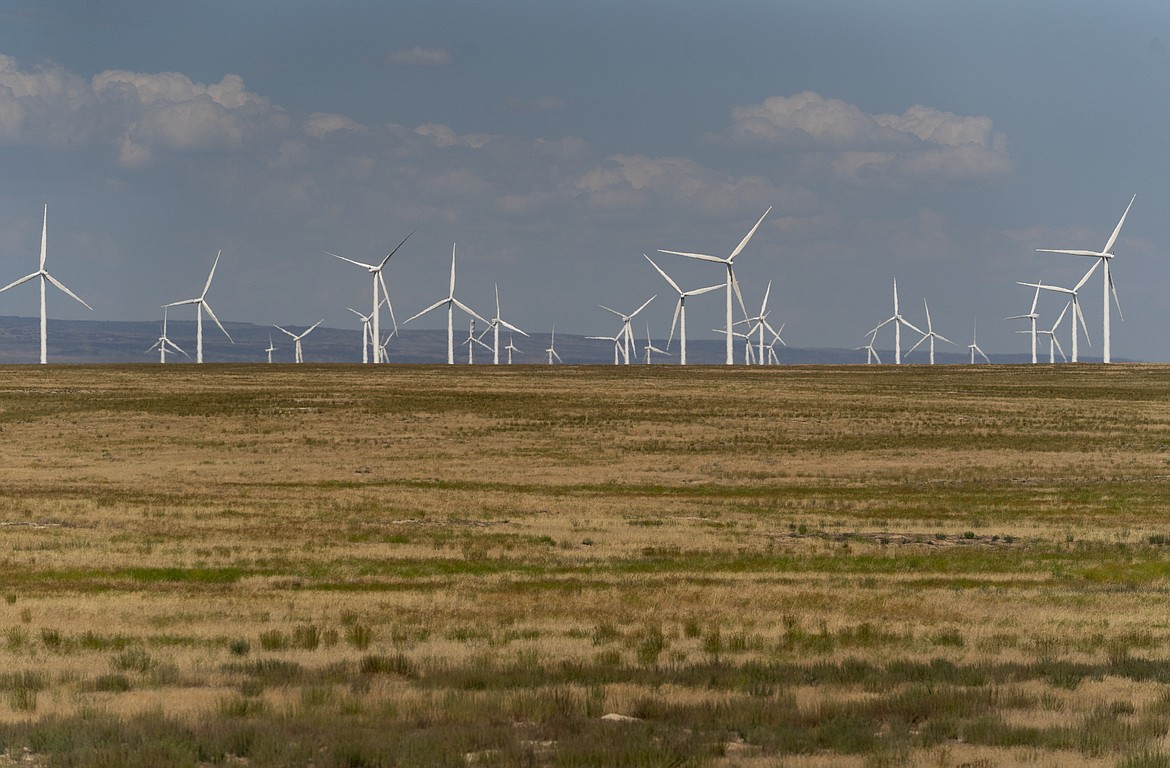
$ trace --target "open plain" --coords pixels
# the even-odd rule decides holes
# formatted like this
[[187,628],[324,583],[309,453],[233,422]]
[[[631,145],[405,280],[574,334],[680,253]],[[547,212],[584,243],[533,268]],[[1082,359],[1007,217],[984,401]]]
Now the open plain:
[[373,765],[1116,766],[1170,766],[1170,368],[1159,366],[676,367],[145,366],[0,367],[0,765]]

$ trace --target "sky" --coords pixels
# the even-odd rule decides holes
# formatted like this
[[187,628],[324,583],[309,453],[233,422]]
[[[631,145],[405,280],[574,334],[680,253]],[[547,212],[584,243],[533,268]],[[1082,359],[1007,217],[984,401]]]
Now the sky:
[[[1093,263],[1087,258],[1034,252],[1038,248],[1102,249],[1133,195],[1137,197],[1114,249],[1113,274],[1124,322],[1113,309],[1113,358],[1170,362],[1170,231],[1167,140],[1170,117],[1170,8],[1165,2],[999,1],[630,2],[554,3],[531,0],[354,2],[208,0],[184,4],[134,0],[8,0],[0,6],[0,283],[35,271],[44,206],[48,206],[48,270],[95,308],[92,313],[59,292],[49,295],[50,318],[144,320],[161,317],[160,304],[198,295],[217,252],[224,253],[207,299],[221,320],[360,328],[346,306],[367,311],[373,294],[367,272],[324,253],[377,262],[413,231],[385,271],[399,322],[446,295],[453,243],[458,252],[457,298],[491,318],[498,283],[503,318],[527,331],[613,335],[621,323],[598,304],[628,312],[657,294],[642,316],[656,339],[668,336],[676,296],[642,256],[649,253],[685,290],[720,283],[722,267],[655,252],[660,248],[727,256],[769,206],[771,211],[735,263],[745,300],[754,314],[770,280],[769,319],[792,347],[858,347],[891,311],[894,278],[906,319],[923,326],[925,298],[936,330],[965,349],[977,320],[979,345],[989,353],[1027,352],[1026,323],[1004,319],[1030,310],[1033,280],[1071,288]],[[724,295],[718,291],[688,300],[688,337],[718,338]],[[1102,284],[1098,271],[1080,293],[1093,356],[1101,354]],[[38,292],[29,284],[0,294],[0,315],[36,315]],[[1065,303],[1057,294],[1043,294],[1038,305],[1040,327],[1051,326]],[[444,328],[445,313],[432,313],[406,327]],[[1069,348],[1068,316],[1059,337]]]

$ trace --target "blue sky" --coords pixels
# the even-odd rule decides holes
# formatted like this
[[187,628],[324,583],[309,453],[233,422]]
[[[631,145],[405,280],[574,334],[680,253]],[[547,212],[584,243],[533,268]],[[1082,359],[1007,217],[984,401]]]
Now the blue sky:
[[[209,298],[221,319],[259,323],[353,325],[345,307],[368,305],[366,274],[322,254],[324,249],[363,261],[376,260],[417,227],[386,271],[397,316],[404,319],[444,294],[452,241],[460,252],[458,296],[486,316],[498,281],[506,318],[529,331],[601,334],[618,330],[597,304],[631,309],[658,293],[646,314],[655,336],[666,336],[673,308],[668,287],[641,257],[659,248],[727,254],[769,205],[773,210],[736,265],[747,303],[754,309],[771,279],[770,318],[791,345],[853,347],[890,311],[890,282],[897,277],[905,315],[920,324],[925,297],[937,330],[965,346],[978,317],[981,346],[990,352],[1024,352],[1028,343],[1004,317],[1027,311],[1032,295],[1017,280],[1073,285],[1092,262],[1034,252],[1035,247],[1101,248],[1133,194],[1138,196],[1115,251],[1114,274],[1126,322],[1114,318],[1113,357],[1170,361],[1165,294],[1170,285],[1166,133],[1170,115],[1170,9],[1156,2],[765,2],[699,3],[397,2],[7,2],[0,17],[0,282],[34,270],[43,203],[49,205],[49,269],[96,308],[93,315],[61,295],[49,297],[52,318],[154,319],[160,304],[196,294],[218,249],[225,253]],[[712,337],[723,316],[719,292],[689,302],[689,335]],[[663,255],[658,262],[687,289],[721,280],[714,267]],[[1081,293],[1094,356],[1100,352],[1101,285],[1095,277]],[[0,295],[0,314],[36,314],[34,288]],[[1063,304],[1044,296],[1040,324],[1054,321]]]

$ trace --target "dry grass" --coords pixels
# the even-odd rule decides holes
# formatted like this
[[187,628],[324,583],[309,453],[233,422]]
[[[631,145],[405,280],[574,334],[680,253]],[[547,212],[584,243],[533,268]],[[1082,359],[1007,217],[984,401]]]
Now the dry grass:
[[[110,764],[112,742],[137,744],[157,764],[298,762],[300,755],[247,729],[301,733],[323,764],[656,764],[654,754],[714,765],[1170,765],[1170,628],[1163,602],[1169,579],[1170,369],[1154,366],[719,369],[492,368],[132,366],[0,369],[0,670],[0,747],[81,764]],[[607,711],[639,717],[629,728],[597,719]]]

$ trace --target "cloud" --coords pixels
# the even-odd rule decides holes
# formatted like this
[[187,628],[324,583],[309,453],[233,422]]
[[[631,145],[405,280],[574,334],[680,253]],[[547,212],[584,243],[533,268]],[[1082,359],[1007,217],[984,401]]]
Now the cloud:
[[399,50],[389,55],[386,60],[392,64],[400,66],[442,66],[450,64],[453,59],[447,50],[440,48],[425,48],[417,46],[411,48]]
[[807,191],[796,188],[778,188],[765,178],[756,176],[736,178],[704,166],[688,158],[676,157],[653,158],[642,155],[613,155],[575,180],[572,187],[590,206],[610,209],[641,208],[654,203],[666,203],[698,210],[706,214],[721,215],[741,209],[780,204],[795,210],[810,205],[814,198]]
[[1011,173],[1012,166],[1004,134],[995,131],[991,118],[983,116],[963,116],[916,104],[900,115],[867,113],[855,105],[808,91],[789,97],[773,96],[758,104],[734,108],[732,114],[731,139],[739,143],[819,153],[840,179],[859,182],[880,180],[884,177],[955,180],[1003,177]]
[[314,138],[321,139],[333,132],[342,130],[355,133],[361,133],[366,131],[366,127],[343,115],[330,113],[314,112],[309,117],[305,124],[305,133]]
[[503,137],[491,134],[456,134],[450,127],[439,124],[423,124],[414,129],[415,133],[426,138],[437,147],[465,147],[477,149],[482,148],[492,141]]

